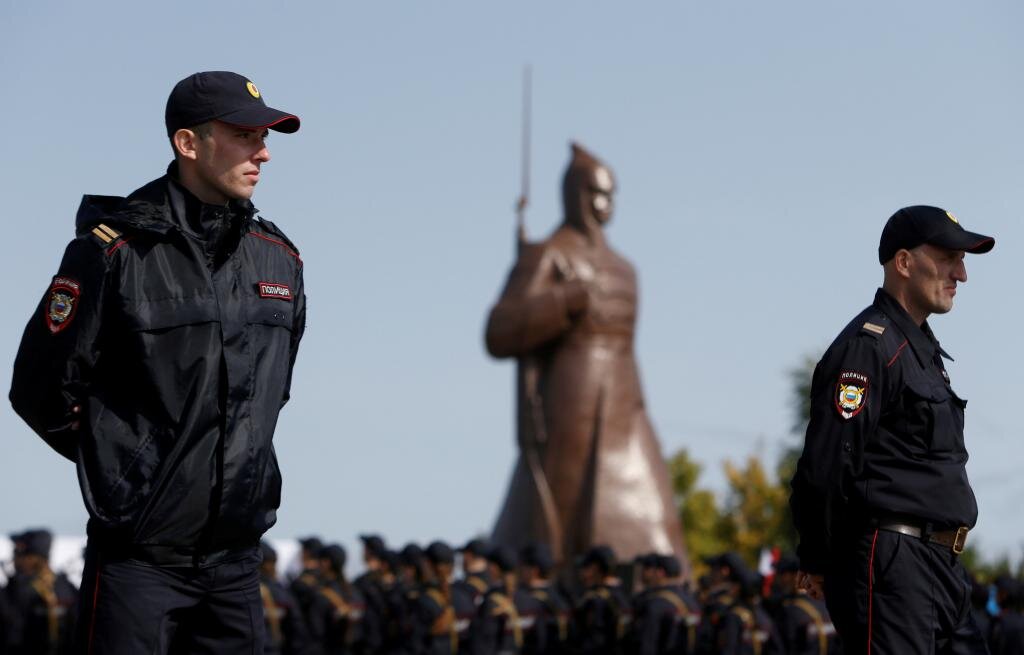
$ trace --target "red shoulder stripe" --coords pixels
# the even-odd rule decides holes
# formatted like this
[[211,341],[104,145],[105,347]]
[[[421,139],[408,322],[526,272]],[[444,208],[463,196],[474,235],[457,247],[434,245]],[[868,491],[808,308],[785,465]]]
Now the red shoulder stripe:
[[111,255],[117,250],[127,243],[132,237],[123,237],[122,239],[108,249],[106,251],[107,257]]
[[905,339],[903,343],[899,347],[894,355],[887,364],[887,368],[892,366],[896,361],[908,343],[908,340]]
[[298,254],[291,249],[287,244],[282,241],[268,237],[251,230],[248,234],[250,235],[278,245],[285,249],[288,254],[296,258],[300,262],[302,261]]

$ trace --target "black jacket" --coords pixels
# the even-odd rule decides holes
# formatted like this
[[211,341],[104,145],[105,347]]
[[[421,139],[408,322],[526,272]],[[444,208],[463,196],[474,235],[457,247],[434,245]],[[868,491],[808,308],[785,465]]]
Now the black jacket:
[[226,207],[203,205],[171,178],[172,171],[124,198],[84,196],[77,218],[77,238],[68,245],[58,272],[26,328],[15,363],[10,397],[16,412],[54,449],[76,463],[81,490],[90,516],[89,540],[161,564],[211,564],[234,552],[255,547],[260,536],[276,522],[281,480],[272,440],[279,411],[288,398],[291,372],[306,319],[301,262],[295,248],[274,225],[257,217],[250,202],[233,202]]
[[849,323],[826,352],[814,372],[811,391],[811,412],[803,454],[792,482],[791,509],[800,540],[798,552],[803,570],[822,574],[834,553],[836,541],[848,541],[850,533],[866,527],[871,520],[891,517],[931,524],[936,531],[976,524],[977,504],[964,467],[968,458],[963,436],[965,402],[953,390],[941,359],[949,356],[942,350],[926,322],[919,327],[894,298],[880,288],[873,303]]

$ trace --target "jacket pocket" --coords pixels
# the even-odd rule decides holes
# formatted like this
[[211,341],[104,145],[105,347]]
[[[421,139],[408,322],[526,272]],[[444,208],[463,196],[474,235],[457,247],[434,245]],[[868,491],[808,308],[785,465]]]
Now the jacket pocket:
[[292,302],[273,299],[259,299],[261,300],[249,303],[248,312],[248,323],[253,324],[285,328],[290,331],[293,327],[293,306]]
[[219,321],[219,315],[216,300],[212,295],[181,298],[169,298],[157,300],[137,300],[128,302],[123,313],[128,329],[134,331],[160,331],[179,327]]
[[925,432],[924,437],[930,451],[936,453],[949,453],[963,449],[963,414],[966,401],[962,400],[943,384],[923,379],[911,379],[906,382],[907,393],[917,416],[923,419],[922,426]]
[[162,459],[161,451],[169,440],[167,431],[139,420],[127,420],[108,408],[100,407],[92,423],[92,436],[89,449],[85,449],[83,462],[97,513],[113,527],[131,523],[150,496]]

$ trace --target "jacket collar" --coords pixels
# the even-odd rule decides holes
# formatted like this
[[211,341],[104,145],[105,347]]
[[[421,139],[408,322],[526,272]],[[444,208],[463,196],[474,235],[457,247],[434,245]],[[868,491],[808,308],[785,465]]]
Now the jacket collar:
[[[171,198],[171,186],[176,185],[177,163],[173,162],[168,166],[167,174],[150,182],[136,190],[126,197],[91,195],[84,195],[76,217],[76,233],[83,234],[102,222],[131,229],[166,234],[171,231],[184,229],[174,215]],[[232,210],[250,219],[258,211],[249,200],[231,201]]]
[[918,326],[903,307],[888,292],[880,288],[876,291],[873,306],[883,312],[903,334],[923,367],[933,365],[936,353],[952,361],[952,357],[942,349],[927,321]]

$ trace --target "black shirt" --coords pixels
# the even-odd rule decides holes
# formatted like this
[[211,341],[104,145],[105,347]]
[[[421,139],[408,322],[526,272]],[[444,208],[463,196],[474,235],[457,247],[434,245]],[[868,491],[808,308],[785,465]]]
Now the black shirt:
[[811,392],[811,412],[803,454],[792,482],[791,508],[801,542],[798,552],[803,570],[821,574],[837,537],[876,519],[889,517],[930,524],[933,530],[975,525],[977,504],[966,474],[967,455],[963,435],[965,401],[953,391],[941,358],[951,359],[938,343],[927,322],[919,326],[893,297],[879,288],[873,304],[856,316],[831,344],[814,371]]

